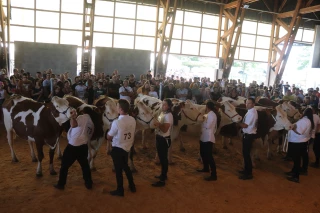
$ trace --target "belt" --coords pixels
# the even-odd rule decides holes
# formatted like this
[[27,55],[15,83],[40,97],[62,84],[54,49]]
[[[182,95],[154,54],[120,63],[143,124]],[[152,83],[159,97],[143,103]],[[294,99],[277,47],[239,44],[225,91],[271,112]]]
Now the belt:
[[155,135],[166,139],[172,139],[170,138],[172,137],[168,136],[165,137],[158,134]]

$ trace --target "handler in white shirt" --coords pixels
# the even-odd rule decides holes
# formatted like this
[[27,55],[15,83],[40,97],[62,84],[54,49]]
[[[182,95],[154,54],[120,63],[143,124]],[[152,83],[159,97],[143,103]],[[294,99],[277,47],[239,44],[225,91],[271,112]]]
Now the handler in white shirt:
[[209,181],[213,181],[217,180],[216,167],[215,161],[214,160],[212,151],[214,143],[215,143],[215,137],[214,135],[216,131],[217,125],[217,118],[215,113],[214,112],[214,107],[215,107],[213,102],[207,102],[206,107],[206,111],[207,115],[205,121],[202,123],[202,127],[200,141],[200,154],[202,159],[203,165],[203,169],[199,170],[196,171],[201,172],[209,172],[209,165],[211,169],[211,176],[205,178],[205,180]]
[[[289,156],[292,157],[294,163],[293,167],[291,171],[285,174],[289,176],[287,179],[294,182],[299,183],[299,174],[303,174],[307,175],[308,163],[308,142],[310,139],[313,128],[314,128],[313,113],[311,108],[307,108],[304,112],[303,117],[298,121],[294,125],[293,129],[288,131],[288,139],[290,146],[290,151]],[[300,172],[301,157],[303,160],[302,170]]]
[[131,102],[131,98],[133,95],[133,91],[131,87],[129,86],[128,85],[128,80],[124,80],[123,82],[123,86],[119,88],[120,99],[124,99],[128,101],[130,104]]
[[129,184],[129,188],[132,192],[136,192],[136,188],[133,179],[132,173],[128,165],[128,155],[130,150],[133,145],[136,125],[136,122],[134,118],[128,115],[130,105],[128,101],[121,98],[118,103],[118,111],[120,115],[118,119],[113,122],[110,130],[107,135],[107,139],[111,141],[112,139],[112,146],[111,157],[112,157],[115,169],[117,182],[117,189],[110,192],[111,195],[116,196],[124,196],[123,179],[122,170],[124,170],[128,180]]
[[252,179],[253,178],[252,173],[252,164],[250,152],[251,152],[252,144],[256,136],[257,130],[258,114],[255,108],[254,107],[255,103],[255,99],[249,97],[246,101],[246,107],[248,110],[243,120],[243,123],[242,123],[237,124],[242,128],[243,135],[242,144],[244,163],[244,169],[243,171],[239,171],[240,174],[239,179],[246,180]]

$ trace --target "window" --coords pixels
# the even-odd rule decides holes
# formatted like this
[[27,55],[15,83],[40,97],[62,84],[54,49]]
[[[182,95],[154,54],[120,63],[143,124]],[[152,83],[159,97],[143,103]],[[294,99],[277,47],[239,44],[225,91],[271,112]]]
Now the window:
[[108,47],[112,47],[112,34],[98,33],[94,32],[93,37],[93,46]]
[[130,34],[134,34],[135,22],[134,20],[117,19],[115,19],[115,25],[114,29],[115,33],[121,33]]
[[254,60],[256,61],[260,61],[267,62],[268,60],[269,50],[262,50],[256,49],[255,52],[255,56]]
[[12,8],[12,17],[11,24],[22,25],[34,26],[34,11],[32,10],[18,9]]
[[136,9],[136,5],[134,4],[120,3],[116,3],[116,8],[115,15],[116,17],[131,18],[135,18]]
[[178,10],[176,11],[175,24],[183,24],[183,11]]
[[83,14],[83,8],[84,4],[83,0],[61,0],[62,4],[61,7],[61,11],[68,12],[79,13]]
[[239,47],[237,47],[235,53],[234,57],[235,59],[239,59]]
[[245,33],[256,34],[257,26],[257,22],[245,21],[243,21],[242,28],[242,32]]
[[60,9],[60,0],[53,0],[47,1],[41,0],[37,0],[36,3],[36,7],[37,9],[50,10],[59,11]]
[[[241,36],[241,41],[240,46],[253,47],[255,47],[255,44],[256,36],[253,35],[243,34]],[[234,37],[235,39],[235,36]]]
[[302,40],[303,29],[298,29],[295,39],[295,40],[300,41]]
[[[203,20],[202,27],[211,28],[213,28],[218,29],[219,23],[219,18],[218,16],[208,15],[204,14],[203,16]],[[223,29],[223,24],[222,27]]]
[[194,40],[199,41],[200,37],[200,28],[190,27],[188,27],[184,26],[183,39],[190,40]]
[[216,43],[217,41],[218,31],[216,30],[202,29],[202,32],[201,41]]
[[53,43],[58,44],[59,32],[59,30],[46,29],[42,29],[38,28],[36,30],[36,42],[47,43]]
[[120,35],[114,34],[114,48],[120,48],[133,49],[134,43],[134,36]]
[[201,43],[200,55],[204,56],[208,56],[215,57],[216,55],[216,51],[217,45],[215,44]]
[[11,0],[11,6],[15,7],[30,8],[34,8],[34,0]]
[[95,13],[96,15],[109,16],[113,16],[114,10],[114,2],[106,1],[96,1],[95,8]]
[[149,22],[141,21],[137,21],[136,32],[136,34],[141,35],[154,36],[155,34],[156,25],[155,22]]
[[239,59],[248,60],[253,60],[254,53],[254,49],[252,48],[248,48],[240,47],[240,52]]
[[98,17],[94,17],[95,21],[94,19],[94,31],[108,32],[112,32],[113,30],[113,18]]
[[279,34],[279,38],[283,37],[284,36],[288,33],[281,25],[280,27]]
[[148,50],[153,51],[154,49],[154,43],[155,39],[151,37],[142,37],[136,36],[136,38],[135,49],[146,50]]
[[[181,39],[182,31],[182,26],[180,25],[174,25],[173,33],[172,37],[174,38]],[[168,24],[166,30],[166,36],[169,37],[169,35],[171,24]]]
[[272,25],[271,24],[259,23],[258,22],[258,27],[257,34],[260,35],[270,36],[271,34],[272,29]]
[[36,25],[40,27],[46,27],[55,28],[59,28],[59,13],[50,12],[46,12],[36,11]]
[[62,13],[61,16],[61,28],[69,29],[73,29],[82,30],[83,26],[83,17],[82,15],[66,14]]
[[199,47],[199,42],[193,42],[187,41],[183,41],[182,46],[182,54],[198,55]]
[[138,5],[137,15],[137,19],[147,20],[156,21],[156,7],[152,7],[148,6]]
[[309,42],[313,42],[314,40],[314,31],[312,30],[308,30],[304,29],[303,34],[302,41]]
[[21,41],[34,42],[34,28],[25,27],[11,26],[10,29],[11,30],[10,37],[10,41]]
[[270,37],[257,36],[256,47],[258,48],[269,49],[270,43]]
[[61,30],[61,34],[60,43],[63,44],[78,45],[80,46],[82,42],[82,32],[80,31],[71,31]]
[[202,14],[198,13],[189,12],[185,12],[184,24],[186,25],[190,25],[200,27],[201,25],[201,18]]
[[170,53],[175,53],[180,54],[181,46],[181,40],[174,40],[174,38],[171,42],[170,51]]

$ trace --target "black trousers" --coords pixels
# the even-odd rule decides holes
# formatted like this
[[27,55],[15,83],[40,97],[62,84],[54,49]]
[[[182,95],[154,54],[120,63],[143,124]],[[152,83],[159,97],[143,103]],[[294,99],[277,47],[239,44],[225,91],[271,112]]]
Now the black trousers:
[[252,162],[250,153],[251,153],[252,144],[255,138],[255,134],[243,134],[242,147],[243,156],[244,162],[244,171],[246,175],[251,175],[252,173]]
[[309,160],[308,157],[308,142],[294,143],[290,142],[288,143],[291,144],[290,156],[292,157],[294,164],[292,170],[293,173],[295,178],[299,178],[301,162],[301,158],[303,162],[302,169],[306,171],[307,171],[308,167]]
[[66,183],[68,172],[68,170],[76,160],[77,160],[81,167],[82,168],[83,178],[86,184],[91,185],[92,183],[91,172],[87,157],[88,157],[88,148],[87,144],[86,144],[79,146],[73,146],[69,144],[68,144],[64,151],[62,159],[60,171],[58,184],[62,186],[64,186]]
[[315,155],[316,163],[319,164],[320,152],[320,133],[316,134],[315,137],[313,147],[313,151]]
[[128,165],[128,154],[130,154],[121,148],[117,147],[112,147],[111,156],[113,160],[114,165],[116,174],[117,186],[117,190],[122,191],[124,190],[123,185],[123,178],[122,171],[124,170],[128,180],[129,186],[134,186],[133,176],[131,171]]
[[161,166],[161,170],[160,181],[165,181],[166,177],[167,179],[168,165],[168,149],[171,145],[171,139],[169,138],[165,138],[159,135],[156,135],[156,145],[157,151]]
[[210,166],[211,172],[211,176],[216,176],[216,165],[214,160],[212,151],[213,147],[214,144],[211,142],[204,142],[200,141],[200,154],[202,159],[203,165],[203,169],[205,170],[209,170],[209,166]]

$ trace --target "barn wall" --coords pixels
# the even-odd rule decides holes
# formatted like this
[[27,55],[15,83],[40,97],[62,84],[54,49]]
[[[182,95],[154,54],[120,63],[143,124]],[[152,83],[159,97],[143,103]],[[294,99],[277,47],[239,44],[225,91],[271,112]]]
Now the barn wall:
[[117,69],[122,78],[131,74],[135,74],[137,79],[140,74],[146,74],[150,67],[150,57],[151,51],[139,50],[112,48],[96,47],[95,66],[95,73],[102,72],[111,75],[114,70]]
[[41,71],[41,72],[50,68],[53,70],[53,73],[58,74],[68,72],[70,77],[75,77],[77,73],[77,46],[75,45],[49,44],[45,43],[23,42],[15,42],[15,67],[21,69],[25,69],[26,72],[30,72],[34,77],[37,71]]

